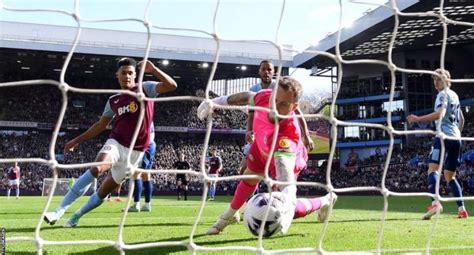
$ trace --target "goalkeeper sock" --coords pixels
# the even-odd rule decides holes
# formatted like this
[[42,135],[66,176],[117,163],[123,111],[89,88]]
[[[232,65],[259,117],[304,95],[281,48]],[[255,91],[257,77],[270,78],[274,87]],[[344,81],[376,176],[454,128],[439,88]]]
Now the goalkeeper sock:
[[18,198],[20,193],[20,189],[18,188],[16,188],[16,197]]
[[153,185],[151,181],[149,180],[143,182],[144,190],[144,192],[145,202],[150,204],[153,191]]
[[[436,172],[430,172],[428,176],[428,189],[430,193],[435,194],[436,192],[435,187],[436,189],[436,184],[438,177],[438,173]],[[432,200],[434,200],[433,197]]]
[[246,201],[250,195],[252,195],[255,190],[257,185],[251,185],[241,180],[238,185],[234,194],[230,207],[235,210],[239,210],[243,205]]
[[82,206],[79,210],[75,212],[76,215],[80,217],[85,214],[101,205],[103,203],[104,199],[102,199],[99,197],[97,192],[95,192],[89,199],[86,204]]
[[140,200],[143,186],[142,185],[142,180],[140,179],[135,179],[134,182],[134,190],[133,194],[134,198],[134,202],[139,202]]
[[[452,190],[454,197],[457,197],[462,198],[462,191],[458,181],[456,180],[458,179],[453,178],[449,183],[450,186]],[[461,199],[456,201],[458,207],[464,207],[464,201]]]
[[75,202],[79,197],[84,195],[87,191],[91,185],[95,178],[90,171],[91,170],[88,170],[77,179],[72,188],[68,191],[60,205],[57,211],[60,210],[67,210],[73,202]]
[[321,208],[321,202],[320,198],[313,198],[309,199],[305,198],[299,198],[298,200],[297,198],[297,203],[295,211],[294,219],[300,218],[304,217]]

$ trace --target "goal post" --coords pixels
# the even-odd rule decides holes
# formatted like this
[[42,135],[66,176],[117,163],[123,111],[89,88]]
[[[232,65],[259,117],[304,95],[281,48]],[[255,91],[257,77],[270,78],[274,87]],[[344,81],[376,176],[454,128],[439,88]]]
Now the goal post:
[[[72,186],[74,184],[75,180],[74,178],[58,178],[58,180],[56,188],[54,192],[53,196],[64,196]],[[42,192],[42,196],[47,196],[50,194],[53,184],[53,178],[45,178],[43,179]],[[96,187],[96,180],[91,186],[86,193],[86,195],[90,195],[91,194],[95,191]]]

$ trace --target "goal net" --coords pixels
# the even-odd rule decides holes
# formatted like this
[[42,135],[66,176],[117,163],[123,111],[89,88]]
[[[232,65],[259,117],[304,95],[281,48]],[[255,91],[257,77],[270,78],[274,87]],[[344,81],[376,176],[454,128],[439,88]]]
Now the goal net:
[[[328,122],[331,126],[331,147],[325,172],[326,180],[322,182],[309,181],[296,183],[298,187],[307,186],[324,189],[339,195],[359,191],[375,192],[383,198],[383,208],[371,208],[381,212],[380,225],[371,241],[375,245],[365,250],[349,250],[347,252],[379,254],[386,252],[423,252],[429,254],[433,249],[433,237],[439,229],[439,216],[432,221],[428,236],[421,248],[407,249],[392,249],[383,246],[383,241],[388,230],[389,197],[431,197],[438,201],[454,203],[455,199],[444,196],[437,191],[435,195],[423,192],[400,193],[388,189],[386,180],[394,153],[394,140],[399,136],[422,134],[440,138],[444,141],[450,138],[439,131],[435,132],[427,129],[413,130],[395,129],[392,122],[392,112],[388,110],[386,119],[381,125],[362,121],[351,122],[342,120],[336,115],[336,101],[342,88],[342,79],[346,66],[365,64],[373,66],[384,66],[391,78],[388,84],[388,103],[393,105],[398,73],[421,75],[438,75],[432,71],[437,68],[447,69],[445,58],[447,45],[456,39],[450,37],[448,26],[461,27],[469,31],[462,35],[469,37],[474,23],[457,19],[455,14],[473,10],[473,6],[445,10],[444,4],[451,1],[440,0],[436,8],[420,12],[403,11],[399,8],[407,3],[427,1],[392,0],[382,4],[374,4],[370,1],[339,1],[339,8],[328,12],[340,16],[338,30],[334,37],[335,45],[334,52],[318,50],[317,47],[300,52],[296,52],[282,44],[279,33],[285,23],[284,14],[289,11],[286,7],[287,1],[282,0],[280,4],[279,21],[275,31],[275,40],[264,42],[274,46],[281,58],[275,60],[278,73],[277,78],[281,77],[282,61],[281,54],[285,52],[302,53],[313,56],[322,56],[335,63],[337,79],[329,116],[318,114],[305,114],[304,118]],[[213,121],[210,117],[206,124],[206,133],[201,153],[201,171],[184,171],[189,177],[199,177],[203,186],[203,196],[189,235],[185,238],[152,242],[125,243],[123,238],[128,214],[125,209],[120,222],[117,240],[79,240],[55,241],[44,238],[41,221],[45,213],[51,209],[52,196],[65,194],[69,181],[60,179],[56,182],[51,181],[58,177],[58,172],[74,168],[89,166],[92,164],[61,164],[54,160],[54,152],[62,122],[64,118],[68,91],[87,94],[106,94],[119,93],[119,90],[91,89],[77,88],[65,82],[65,73],[73,69],[69,64],[81,38],[81,28],[84,23],[99,23],[129,21],[138,22],[146,28],[144,60],[150,56],[151,28],[198,33],[212,37],[216,43],[211,71],[204,96],[181,96],[172,98],[162,97],[154,99],[139,97],[139,100],[151,100],[155,102],[173,101],[184,102],[188,101],[199,102],[210,99],[210,89],[222,52],[220,43],[246,40],[225,40],[217,30],[220,1],[216,1],[216,7],[213,11],[213,31],[206,31],[175,27],[161,27],[151,23],[149,15],[152,3],[160,1],[149,1],[145,7],[144,16],[125,19],[88,20],[81,17],[77,0],[73,11],[19,8],[2,2],[0,4],[3,12],[20,12],[33,14],[37,12],[47,12],[68,16],[77,22],[78,31],[60,73],[60,80],[35,80],[1,83],[0,87],[8,87],[38,84],[46,84],[59,88],[64,99],[59,117],[53,132],[50,148],[49,160],[44,158],[21,158],[20,162],[33,162],[45,164],[54,169],[52,178],[45,178],[43,185],[43,195],[47,195],[48,199],[36,228],[35,237],[7,237],[8,242],[31,240],[35,245],[39,255],[49,246],[66,245],[109,245],[119,250],[121,254],[131,251],[156,247],[174,247],[179,246],[193,254],[207,252],[271,254],[292,253],[331,253],[324,247],[334,237],[326,235],[331,227],[331,216],[322,226],[320,236],[300,242],[298,248],[284,249],[273,249],[271,243],[265,243],[261,235],[255,246],[241,246],[238,239],[233,245],[227,240],[221,240],[218,246],[211,246],[214,241],[195,242],[201,234],[198,228],[205,218],[206,196],[209,181],[218,181],[241,180],[242,176],[211,178],[206,174],[205,160],[209,145]],[[388,134],[389,144],[380,179],[376,186],[362,185],[347,187],[334,187],[333,168],[338,140],[338,127],[360,127],[378,130]],[[391,14],[393,30],[387,34],[351,52],[342,52],[341,47],[346,36],[352,32],[349,27],[344,28],[342,22],[342,7],[349,2],[379,7]],[[428,67],[419,69],[399,66],[394,62],[393,55],[394,48],[410,43],[425,31],[419,31],[413,34],[400,31],[402,18],[427,19],[442,30],[442,37],[437,43],[440,49],[436,68]],[[370,58],[370,54],[360,56],[356,59],[348,58],[375,47],[375,45],[382,48],[387,57],[383,60]],[[449,78],[441,77],[445,82],[474,84],[474,79],[455,77]],[[474,249],[472,244],[461,246],[446,244],[442,248],[454,252],[459,249]],[[174,173],[184,173],[175,169],[151,170],[153,174]],[[221,107],[214,105],[215,109],[242,110],[242,107]],[[19,159],[0,159],[0,163],[8,163]],[[424,24],[411,24],[410,29],[416,29]],[[143,169],[131,169],[131,173],[148,171]],[[366,237],[351,237],[358,243]],[[264,178],[265,183],[269,186],[273,183],[269,178]],[[462,137],[463,141],[474,141],[473,137]],[[474,197],[465,197],[464,201],[473,201]],[[329,209],[330,216],[337,210],[337,204],[335,210]],[[128,207],[133,193],[129,192]],[[144,74],[142,69],[139,80],[142,81]],[[444,142],[442,142],[441,154],[444,154]],[[268,177],[268,161],[265,171]],[[441,185],[438,178],[437,189]],[[315,26],[324,26],[324,24],[315,24]],[[466,236],[473,233],[461,233]],[[134,183],[130,182],[131,191]],[[277,141],[274,135],[273,144]],[[250,18],[242,16],[242,20]],[[137,138],[136,131],[133,139]],[[453,2],[467,2],[461,0]]]
[[[56,187],[54,190],[53,196],[64,196],[68,191],[70,187],[74,184],[75,180],[74,178],[58,178],[56,185]],[[44,180],[43,178],[42,192],[42,196],[49,196],[53,188],[54,179],[52,178],[45,178]],[[91,187],[86,191],[86,195],[89,195],[93,193],[95,189],[95,185],[91,185]]]
[[[52,195],[55,196],[62,196],[66,194],[69,189],[72,185],[73,179],[69,178],[58,178],[54,192]],[[45,178],[43,181],[42,192],[42,196],[49,196],[52,191],[53,183],[54,183],[53,178]]]

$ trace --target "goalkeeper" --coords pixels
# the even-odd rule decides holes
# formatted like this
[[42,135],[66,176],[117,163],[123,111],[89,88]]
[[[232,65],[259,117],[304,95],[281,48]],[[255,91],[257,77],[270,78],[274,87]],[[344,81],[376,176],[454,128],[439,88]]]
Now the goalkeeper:
[[[307,151],[302,141],[300,128],[295,114],[302,91],[301,84],[295,79],[288,77],[283,77],[278,83],[275,102],[278,113],[289,118],[283,119],[278,119],[279,130],[277,136],[277,142],[272,157],[269,169],[269,174],[272,178],[288,184],[281,184],[277,186],[285,195],[287,202],[282,210],[282,224],[281,233],[287,233],[293,218],[303,217],[321,208],[319,216],[321,220],[325,219],[328,208],[330,204],[329,197],[297,200],[296,196],[297,188],[295,184],[299,172],[306,168]],[[255,175],[264,176],[265,164],[270,152],[276,119],[275,113],[259,109],[256,109],[253,120],[254,134],[255,140],[251,145],[247,159],[247,166],[243,175]],[[256,189],[259,179],[246,179],[239,182],[230,205],[219,217],[215,224],[207,230],[207,234],[218,234],[228,225],[239,220],[238,211],[244,204],[248,198]],[[270,109],[272,89],[265,89],[257,93],[249,92],[243,92],[227,96],[218,97],[212,100],[213,104],[226,105],[253,105]],[[211,105],[206,100],[198,107],[198,118],[203,119],[212,113]]]

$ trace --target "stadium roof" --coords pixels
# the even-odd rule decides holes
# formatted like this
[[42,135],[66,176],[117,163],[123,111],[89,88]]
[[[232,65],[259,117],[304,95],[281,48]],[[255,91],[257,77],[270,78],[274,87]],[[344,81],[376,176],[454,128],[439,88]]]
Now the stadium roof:
[[[341,42],[340,47],[342,56],[346,59],[368,58],[372,59],[381,58],[387,55],[389,43],[393,32],[395,19],[391,8],[383,6],[367,12],[364,16],[355,21],[350,28],[344,28],[341,32]],[[397,52],[423,49],[433,47],[440,47],[442,40],[442,24],[436,17],[412,17],[400,16],[400,22],[395,45],[393,51]],[[474,0],[453,0],[444,2],[443,12],[449,18],[456,21],[474,22]],[[449,46],[456,45],[467,46],[466,50],[474,53],[474,30],[473,26],[448,25],[448,35],[447,42]],[[295,56],[293,60],[294,66],[308,69],[316,67],[319,72],[336,65],[334,61],[326,57],[322,57],[309,52],[305,52]],[[439,0],[405,0],[397,2],[399,10],[405,13],[439,11]],[[337,33],[332,33],[322,40],[315,46],[310,47],[305,51],[320,51],[334,53],[337,40]]]
[[[77,31],[77,27],[50,25],[13,22],[0,21],[0,47],[7,48],[61,52],[69,52]],[[144,57],[148,33],[86,28],[82,28],[79,44],[75,52],[79,53],[121,56]],[[163,59],[208,62],[213,62],[215,56],[217,43],[213,38],[174,35],[151,33],[151,45],[150,58]],[[250,65],[258,65],[262,59],[272,59],[275,63],[280,58],[276,47],[269,43],[254,41],[221,41],[219,63]],[[292,51],[283,51],[282,56],[282,67],[292,67]],[[284,49],[291,49],[290,45],[284,45]]]

